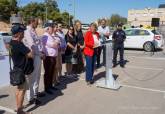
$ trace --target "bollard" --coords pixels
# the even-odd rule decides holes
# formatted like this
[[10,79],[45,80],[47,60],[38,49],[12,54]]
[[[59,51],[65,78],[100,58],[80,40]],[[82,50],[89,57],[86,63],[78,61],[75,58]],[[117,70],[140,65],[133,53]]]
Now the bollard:
[[120,88],[120,84],[114,79],[112,71],[112,63],[113,55],[112,42],[108,42],[104,45],[106,45],[106,65],[105,69],[106,73],[106,77],[101,79],[96,82],[96,86],[102,88],[104,88],[116,90]]

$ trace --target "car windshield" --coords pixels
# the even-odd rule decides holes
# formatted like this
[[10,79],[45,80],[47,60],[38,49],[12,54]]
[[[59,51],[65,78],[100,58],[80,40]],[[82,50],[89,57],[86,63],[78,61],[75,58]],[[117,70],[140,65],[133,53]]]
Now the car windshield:
[[158,31],[154,30],[152,30],[152,33],[156,35],[160,35],[160,33]]
[[10,36],[10,34],[8,33],[1,33],[2,36]]

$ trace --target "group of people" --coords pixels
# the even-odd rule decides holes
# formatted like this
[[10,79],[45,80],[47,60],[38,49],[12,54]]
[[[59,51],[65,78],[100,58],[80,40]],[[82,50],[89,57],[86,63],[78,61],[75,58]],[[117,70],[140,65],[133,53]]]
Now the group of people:
[[[41,66],[43,60],[44,72],[44,89],[45,93],[52,95],[53,94],[53,90],[57,90],[56,86],[61,84],[59,77],[63,75],[62,68],[62,64],[65,63],[66,67],[66,76],[71,76],[82,73],[84,70],[84,58],[85,56],[86,64],[85,68],[86,74],[86,81],[89,86],[93,83],[93,76],[95,67],[95,63],[97,60],[97,67],[100,67],[100,59],[102,49],[103,51],[103,64],[106,63],[105,59],[106,49],[104,44],[107,38],[109,38],[110,34],[109,28],[106,24],[106,20],[104,18],[101,22],[101,26],[97,27],[97,24],[93,23],[90,26],[89,30],[84,34],[81,28],[81,22],[77,20],[73,26],[69,26],[66,34],[65,35],[62,29],[62,24],[58,23],[45,23],[44,28],[45,32],[40,39],[37,34],[36,29],[38,25],[38,19],[33,17],[28,19],[26,30],[22,25],[14,25],[11,30],[13,37],[10,43],[11,47],[12,57],[14,67],[17,67],[23,69],[27,58],[33,58],[34,71],[30,75],[26,76],[26,81],[22,84],[17,86],[16,94],[17,110],[17,114],[30,114],[23,111],[23,103],[26,90],[27,90],[27,100],[29,101],[29,105],[34,104],[38,105],[42,103],[37,97],[42,97],[47,94],[39,93],[39,85],[41,74]],[[122,25],[119,25],[119,29],[113,33],[114,50],[114,56],[113,60],[114,64],[114,68],[117,64],[117,55],[118,49],[120,52],[121,67],[124,67],[124,58],[123,60],[124,46],[125,34],[122,30]]]

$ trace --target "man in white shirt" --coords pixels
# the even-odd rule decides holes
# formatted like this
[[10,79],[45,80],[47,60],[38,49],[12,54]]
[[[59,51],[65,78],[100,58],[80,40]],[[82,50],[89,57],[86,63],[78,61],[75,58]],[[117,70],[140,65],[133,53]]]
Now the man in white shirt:
[[[106,24],[106,20],[104,19],[102,19],[101,22],[101,26],[98,27],[98,32],[100,36],[100,39],[102,44],[105,44],[105,42],[108,38],[109,40],[110,32],[109,28]],[[105,65],[106,61],[106,49],[104,45],[99,48],[99,52],[97,56],[97,67],[101,66],[100,65],[100,57],[102,49],[103,49],[103,65]]]
[[42,52],[42,47],[41,42],[36,32],[36,29],[38,25],[38,20],[39,19],[35,18],[32,17],[28,19],[28,24],[27,29],[24,34],[24,37],[23,42],[34,54],[34,69],[33,73],[28,76],[27,75],[29,86],[29,90],[27,92],[27,100],[28,100],[30,105],[34,103],[37,105],[41,104],[41,103],[37,98],[39,86],[40,77],[41,73],[41,61],[42,55],[41,50]]

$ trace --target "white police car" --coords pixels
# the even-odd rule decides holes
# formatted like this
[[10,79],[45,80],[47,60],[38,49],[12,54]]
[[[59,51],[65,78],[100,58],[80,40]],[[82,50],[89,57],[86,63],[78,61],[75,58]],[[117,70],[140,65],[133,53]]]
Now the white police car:
[[[150,52],[154,49],[162,49],[164,45],[164,41],[163,37],[158,31],[154,30],[139,28],[132,28],[124,30],[126,34],[126,39],[124,43],[125,48],[132,48],[139,49],[143,49],[148,52]],[[110,37],[110,40],[112,40],[112,34]]]

